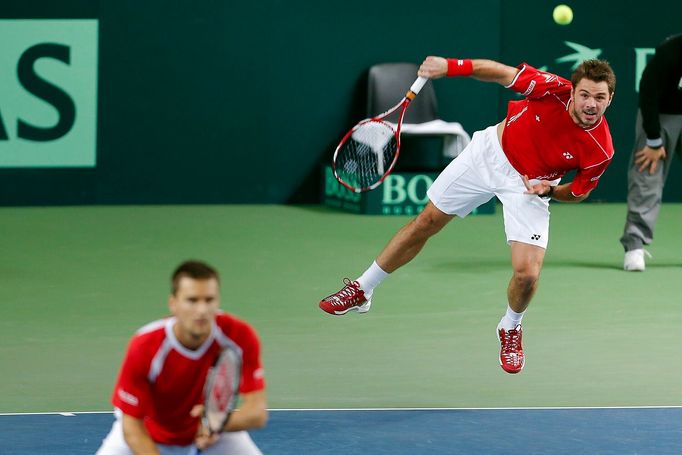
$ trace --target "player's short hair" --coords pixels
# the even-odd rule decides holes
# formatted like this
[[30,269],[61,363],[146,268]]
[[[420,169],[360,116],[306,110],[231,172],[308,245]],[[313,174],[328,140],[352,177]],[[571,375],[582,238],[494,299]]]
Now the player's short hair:
[[215,279],[219,282],[219,276],[217,271],[212,267],[204,262],[193,260],[188,260],[179,265],[172,274],[171,283],[171,291],[174,296],[177,292],[180,279],[184,277],[188,277],[195,280],[204,280]]
[[606,60],[590,59],[582,62],[574,72],[571,79],[574,88],[583,79],[585,78],[595,82],[606,82],[608,86],[609,94],[614,94],[616,83],[616,77],[614,72],[609,63]]

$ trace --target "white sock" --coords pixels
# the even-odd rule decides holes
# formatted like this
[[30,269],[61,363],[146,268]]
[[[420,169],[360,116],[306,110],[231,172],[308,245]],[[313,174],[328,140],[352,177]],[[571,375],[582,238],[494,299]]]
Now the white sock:
[[360,285],[360,288],[364,291],[366,296],[368,296],[372,294],[374,288],[380,284],[380,283],[390,274],[386,272],[374,261],[371,265],[356,281],[358,281]]
[[510,330],[516,328],[517,325],[521,324],[523,317],[525,312],[518,313],[514,311],[508,306],[507,310],[505,315],[500,322],[500,326],[506,330]]

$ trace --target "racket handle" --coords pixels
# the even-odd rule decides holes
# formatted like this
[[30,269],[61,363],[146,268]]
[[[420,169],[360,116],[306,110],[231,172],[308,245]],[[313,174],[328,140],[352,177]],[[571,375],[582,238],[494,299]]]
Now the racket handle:
[[430,79],[423,77],[418,77],[415,81],[410,88],[410,91],[417,95],[424,86],[428,81]]

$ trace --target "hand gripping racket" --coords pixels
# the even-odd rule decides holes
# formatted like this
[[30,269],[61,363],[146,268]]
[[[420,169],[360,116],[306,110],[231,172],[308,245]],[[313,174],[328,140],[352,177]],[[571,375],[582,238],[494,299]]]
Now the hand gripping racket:
[[[235,348],[227,346],[222,351],[211,368],[208,372],[204,388],[204,409],[201,421],[211,434],[219,433],[223,430],[236,406],[238,399],[241,376],[241,354]],[[194,450],[194,453],[201,453],[201,450]]]
[[[335,150],[333,158],[333,171],[336,178],[341,184],[350,190],[357,193],[371,190],[379,186],[394,168],[399,154],[401,128],[406,109],[429,79],[422,77],[418,77],[403,98],[393,107],[380,115],[363,120],[346,133]],[[393,114],[397,114],[398,120],[394,125],[385,120]]]

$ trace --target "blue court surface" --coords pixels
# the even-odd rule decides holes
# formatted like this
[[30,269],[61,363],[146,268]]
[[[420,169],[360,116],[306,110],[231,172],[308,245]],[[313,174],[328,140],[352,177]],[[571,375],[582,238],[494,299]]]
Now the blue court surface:
[[[505,453],[526,454],[682,454],[682,407],[640,407],[636,408],[544,408],[522,409],[379,409],[357,410],[271,410],[268,428],[251,433],[253,438],[265,454],[499,454]],[[0,414],[0,454],[49,454],[60,455],[93,454],[113,421],[112,413],[53,413],[49,414]]]

